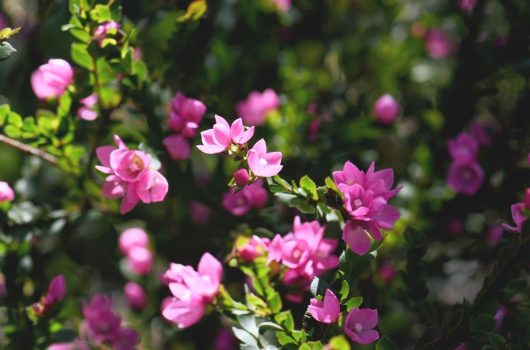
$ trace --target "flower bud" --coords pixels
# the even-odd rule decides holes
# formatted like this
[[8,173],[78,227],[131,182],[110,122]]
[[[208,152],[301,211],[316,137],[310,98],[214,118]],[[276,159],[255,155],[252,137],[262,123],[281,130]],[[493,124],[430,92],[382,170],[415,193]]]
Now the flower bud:
[[147,249],[143,247],[133,247],[129,252],[127,259],[128,264],[132,272],[136,275],[146,275],[151,271],[153,263],[153,256],[151,252]]
[[124,255],[128,255],[132,248],[136,247],[140,247],[147,248],[149,243],[149,238],[146,232],[140,228],[134,227],[125,230],[121,234],[119,238],[119,246],[120,250]]
[[127,282],[124,287],[124,293],[128,303],[131,308],[135,310],[142,310],[146,306],[147,302],[147,297],[145,292],[142,286],[135,282]]
[[384,94],[375,101],[373,112],[374,112],[375,118],[378,123],[387,125],[392,123],[398,116],[400,111],[400,107],[398,102],[396,101],[394,97],[388,94]]
[[248,184],[250,179],[250,177],[246,169],[239,169],[233,173],[233,176],[235,181],[238,186],[244,186]]
[[67,289],[66,281],[63,275],[61,274],[55,277],[51,280],[49,285],[47,294],[44,299],[46,305],[50,305],[60,301],[64,299]]

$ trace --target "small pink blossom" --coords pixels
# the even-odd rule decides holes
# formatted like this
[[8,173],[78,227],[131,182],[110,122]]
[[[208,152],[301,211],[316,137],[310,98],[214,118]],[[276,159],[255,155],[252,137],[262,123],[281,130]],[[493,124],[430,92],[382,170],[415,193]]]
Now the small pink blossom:
[[4,202],[8,202],[12,201],[15,197],[15,194],[13,190],[9,185],[8,183],[4,181],[0,181],[0,203]]
[[77,115],[79,118],[88,121],[92,121],[96,119],[98,115],[98,113],[95,109],[94,107],[96,106],[98,102],[98,98],[97,94],[94,93],[80,100],[80,102],[82,105],[78,110]]
[[126,258],[127,263],[132,273],[136,275],[144,275],[149,274],[152,268],[153,264],[153,256],[152,252],[148,249],[143,247],[135,246],[130,249]]
[[197,225],[202,226],[206,225],[209,221],[211,216],[212,211],[211,208],[200,202],[194,200],[189,204],[189,209],[190,217],[192,222]]
[[163,139],[163,143],[168,153],[173,160],[184,160],[189,158],[191,153],[191,148],[189,142],[186,138],[179,134],[177,134],[168,136]]
[[50,282],[46,296],[44,298],[44,303],[47,305],[51,305],[63,300],[66,294],[67,288],[66,280],[62,274],[61,274],[54,277]]
[[264,123],[267,116],[270,112],[277,110],[280,106],[280,99],[274,90],[270,89],[267,89],[262,93],[255,91],[250,93],[245,101],[240,101],[236,107],[237,114],[241,116],[246,124],[253,125],[260,125]]
[[205,153],[210,154],[222,153],[229,149],[232,144],[239,145],[244,145],[251,139],[254,133],[254,127],[245,127],[241,118],[236,119],[231,125],[222,117],[218,115],[215,115],[216,124],[214,124],[213,128],[201,132],[202,145],[197,146],[198,149]]
[[392,123],[399,115],[400,111],[400,107],[398,102],[392,95],[388,94],[384,94],[378,98],[374,104],[373,111],[377,122],[387,125]]
[[103,45],[103,40],[109,35],[116,35],[120,28],[120,24],[114,21],[109,21],[101,24],[95,29],[93,37],[97,42],[100,47]]
[[256,175],[260,177],[269,177],[277,175],[283,167],[281,164],[282,154],[281,152],[271,152],[267,153],[267,147],[264,139],[260,139],[248,152],[247,156],[248,160],[248,164],[251,171]]
[[524,198],[522,202],[515,203],[511,207],[512,218],[516,226],[512,226],[505,224],[503,226],[504,228],[514,232],[522,233],[522,228],[524,223],[528,218],[524,212],[530,210],[530,188],[526,189]]
[[326,291],[323,300],[319,300],[315,298],[312,298],[308,307],[309,312],[313,318],[322,323],[330,324],[335,323],[338,319],[340,315],[340,305],[339,301],[335,295],[330,289],[326,289]]
[[149,238],[147,233],[141,228],[137,227],[129,228],[122,232],[119,238],[119,246],[120,250],[123,254],[127,256],[133,248],[137,247],[148,248],[149,244]]
[[235,253],[239,257],[243,260],[248,262],[252,261],[258,257],[264,255],[270,242],[270,240],[266,238],[262,238],[254,235],[250,238],[246,237],[242,237],[237,240],[236,244]]
[[382,264],[377,270],[379,275],[384,282],[388,284],[392,282],[395,278],[397,274],[396,268],[391,264],[387,263],[386,264]]
[[233,177],[235,181],[235,183],[239,186],[244,186],[248,184],[250,180],[250,177],[247,170],[242,168],[237,170],[233,173]]
[[200,320],[204,314],[206,305],[210,304],[217,295],[220,287],[223,270],[221,263],[209,253],[205,253],[201,258],[197,270],[194,269],[190,266],[172,263],[167,271],[163,274],[163,282],[168,285],[173,297],[164,307],[162,314],[167,320],[177,324],[177,327],[184,328],[191,326]]
[[437,59],[441,58],[445,58],[453,54],[455,50],[455,45],[445,31],[439,28],[435,28],[428,31],[425,37],[425,43],[426,49],[430,57]]
[[128,303],[131,308],[135,310],[143,310],[147,303],[147,296],[142,286],[135,282],[127,282],[124,287],[124,293]]
[[471,135],[477,140],[480,145],[489,145],[493,142],[488,132],[488,129],[481,123],[476,121],[472,121],[474,122],[471,122],[470,127]]
[[43,100],[60,97],[66,90],[73,81],[73,75],[74,73],[72,68],[68,62],[62,59],[50,59],[47,63],[42,65],[35,71],[31,74],[31,83],[34,93],[39,99]]
[[494,316],[495,322],[496,320],[496,325],[495,329],[498,330],[502,327],[503,322],[505,318],[508,313],[508,309],[504,306],[501,305],[497,310]]
[[232,188],[229,192],[224,194],[223,199],[223,207],[235,216],[241,216],[247,214],[252,209],[259,209],[265,206],[268,199],[268,193],[263,187],[263,180],[258,180],[253,183],[236,192]]
[[186,138],[192,138],[195,136],[200,123],[206,111],[206,105],[202,102],[196,99],[190,98],[179,92],[177,92],[171,103],[172,110],[168,120],[168,127],[174,131],[179,133]]
[[279,12],[284,13],[288,12],[292,5],[291,2],[291,0],[269,0],[277,9]]
[[474,137],[467,133],[462,132],[455,138],[448,140],[448,145],[449,153],[451,157],[454,161],[465,162],[471,162],[475,160],[478,154],[479,149],[479,145],[478,141]]
[[481,186],[484,179],[484,172],[478,163],[474,162],[465,162],[455,161],[450,166],[447,176],[446,181],[449,187],[451,187],[455,192],[470,195],[475,194]]
[[477,4],[477,0],[458,0],[458,6],[461,11],[468,14],[472,12]]
[[378,313],[376,309],[370,309],[366,308],[362,309],[358,308],[353,308],[348,314],[345,319],[344,326],[344,333],[353,341],[362,345],[369,344],[379,339],[379,335],[378,331],[373,329],[377,326],[378,320]]

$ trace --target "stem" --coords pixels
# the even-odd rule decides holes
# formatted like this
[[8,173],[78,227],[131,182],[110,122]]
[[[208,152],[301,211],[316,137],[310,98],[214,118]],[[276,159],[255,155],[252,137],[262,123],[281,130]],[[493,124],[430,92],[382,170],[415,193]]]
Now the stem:
[[4,135],[0,134],[0,142],[2,142],[18,149],[22,151],[39,157],[47,161],[52,164],[57,165],[58,161],[56,157],[44,151],[34,147],[28,145],[16,140],[10,138]]

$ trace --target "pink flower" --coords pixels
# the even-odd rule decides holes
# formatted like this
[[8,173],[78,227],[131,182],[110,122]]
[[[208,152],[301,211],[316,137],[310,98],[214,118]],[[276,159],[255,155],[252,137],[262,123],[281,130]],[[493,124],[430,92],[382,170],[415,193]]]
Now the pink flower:
[[262,93],[255,91],[250,93],[245,101],[240,101],[236,107],[237,114],[241,116],[246,124],[253,125],[259,125],[263,124],[268,113],[278,109],[280,105],[280,99],[274,90],[271,89],[267,89]]
[[268,199],[268,193],[263,187],[263,180],[258,180],[253,183],[244,187],[244,188],[237,192],[232,189],[223,196],[223,207],[235,216],[241,216],[247,214],[252,209],[258,209],[264,207]]
[[157,171],[151,168],[151,158],[146,152],[138,150],[130,150],[116,134],[114,139],[118,148],[111,146],[104,146],[96,148],[96,153],[101,164],[95,167],[100,171],[108,175],[102,189],[105,197],[110,198],[122,198],[120,212],[124,214],[131,210],[141,201],[145,203],[159,202],[163,201],[168,191],[168,183],[164,176]]
[[283,167],[281,164],[282,154],[281,152],[271,152],[267,153],[267,147],[264,139],[260,139],[248,152],[247,156],[248,160],[248,164],[250,169],[256,176],[263,177],[269,177],[277,175]]
[[129,228],[122,232],[119,238],[119,246],[120,250],[123,254],[127,256],[133,248],[138,247],[144,248],[148,248],[149,242],[149,238],[146,232],[141,228],[135,227],[131,227],[133,228]]
[[77,115],[79,118],[88,121],[92,121],[96,119],[98,115],[97,111],[93,108],[97,105],[98,100],[98,96],[94,93],[80,100],[80,102],[82,105],[78,110]]
[[378,313],[376,309],[372,309],[364,308],[366,309],[354,308],[347,314],[344,324],[344,332],[351,340],[359,344],[369,344],[379,339],[379,333],[374,329],[378,322]]
[[69,63],[62,59],[50,59],[47,63],[42,65],[35,71],[31,74],[31,84],[34,92],[37,97],[42,100],[59,97],[64,93],[67,88],[73,81],[73,70]]
[[477,0],[458,0],[458,6],[461,11],[468,14],[472,12],[477,4]]
[[254,235],[250,239],[247,237],[240,237],[236,242],[236,246],[235,251],[237,256],[243,260],[249,262],[260,256],[264,255],[270,242],[268,238],[262,238]]
[[201,132],[202,145],[196,147],[204,153],[211,154],[221,153],[229,149],[232,144],[239,145],[243,145],[247,143],[254,134],[254,127],[249,128],[244,126],[241,118],[236,119],[231,125],[222,117],[218,115],[215,115],[216,124],[212,127],[214,128]]
[[523,224],[528,218],[524,212],[526,210],[530,210],[530,187],[525,192],[525,196],[523,201],[518,203],[513,204],[511,207],[512,218],[516,226],[512,226],[505,224],[503,226],[504,228],[514,232],[518,232],[521,233]]
[[233,174],[233,179],[234,177],[235,183],[239,186],[244,186],[248,184],[250,180],[250,177],[246,169],[241,168],[241,169],[236,170]]
[[195,99],[187,97],[178,91],[172,101],[172,110],[169,117],[168,124],[169,128],[187,138],[193,138],[195,135],[199,125],[206,111],[206,107],[204,103]]
[[277,9],[279,12],[284,13],[288,12],[288,11],[291,7],[291,0],[269,0]]
[[100,47],[103,45],[103,41],[107,36],[108,35],[115,35],[117,34],[119,29],[120,29],[120,25],[114,21],[109,21],[101,24],[95,29],[93,37],[97,42]]
[[13,200],[15,196],[13,189],[10,187],[8,183],[4,181],[0,181],[0,203],[5,202],[9,202]]
[[148,249],[143,247],[135,246],[130,249],[126,258],[127,263],[132,273],[136,275],[147,275],[151,271],[153,264],[153,256],[152,252]]
[[455,46],[453,42],[449,37],[445,31],[439,28],[435,28],[428,31],[425,37],[425,41],[426,49],[430,57],[438,59],[439,58],[444,58],[452,55],[455,49]]
[[235,350],[239,348],[237,340],[233,334],[229,329],[225,328],[220,328],[215,337],[213,345],[213,350]]
[[478,191],[482,184],[484,177],[484,172],[478,163],[474,162],[465,162],[455,161],[450,166],[446,180],[448,186],[458,193],[462,193],[468,195],[472,195]]
[[47,294],[44,299],[45,305],[51,305],[56,303],[64,299],[67,289],[66,281],[63,275],[61,274],[55,277],[51,280],[49,285]]
[[496,224],[498,225],[494,225],[488,230],[487,237],[487,242],[490,246],[494,246],[498,245],[498,244],[502,238],[503,237],[504,229],[502,225]]
[[382,264],[378,269],[378,273],[382,280],[386,283],[390,283],[394,280],[397,275],[397,273],[396,269],[393,265],[386,263],[388,264]]
[[448,141],[448,145],[449,153],[451,157],[454,161],[465,162],[471,162],[475,160],[477,156],[479,149],[479,144],[475,138],[469,134],[462,131],[456,138],[450,139]]
[[373,111],[377,122],[387,125],[392,123],[399,115],[400,111],[400,107],[399,104],[392,95],[386,94],[379,97],[374,104]]
[[163,139],[163,143],[168,153],[173,160],[184,160],[190,158],[191,149],[189,143],[187,139],[181,135],[176,134],[168,136]]
[[180,328],[185,328],[194,324],[200,320],[204,314],[206,305],[211,303],[218,293],[221,281],[223,270],[221,263],[211,255],[206,252],[201,258],[197,271],[190,266],[172,263],[163,276],[164,283],[168,285],[173,297],[165,306],[162,312],[163,316],[168,320],[176,324]]
[[302,223],[299,217],[295,217],[293,227],[293,232],[283,237],[276,235],[268,247],[268,262],[275,261],[280,262],[287,268],[283,279],[285,284],[290,285],[299,285],[305,289],[309,287],[311,280],[325,271],[337,267],[339,262],[338,257],[332,254],[339,242],[335,239],[331,239],[323,238],[324,234],[324,228],[316,221]]
[[131,308],[135,310],[142,310],[146,306],[147,302],[147,297],[143,288],[141,285],[135,282],[127,282],[124,287],[124,293],[128,303]]
[[508,309],[504,306],[501,305],[497,310],[494,316],[494,318],[496,322],[496,326],[495,328],[496,330],[500,329],[504,320],[504,319],[508,313]]
[[118,333],[116,337],[112,341],[113,349],[118,350],[132,350],[136,349],[140,339],[139,335],[137,331],[131,328],[121,328]]
[[204,204],[200,202],[193,200],[190,204],[189,209],[190,217],[192,222],[197,225],[202,226],[206,225],[209,222],[212,210]]
[[94,339],[96,343],[112,342],[119,334],[121,319],[112,310],[112,304],[111,299],[105,297],[100,294],[95,294],[92,298],[89,303],[83,304],[82,309],[83,316],[86,322],[90,336]]
[[312,298],[308,307],[309,312],[313,318],[322,323],[330,324],[334,323],[338,320],[340,313],[340,305],[339,301],[335,295],[331,290],[327,289],[326,290],[323,300],[319,300],[315,298]]

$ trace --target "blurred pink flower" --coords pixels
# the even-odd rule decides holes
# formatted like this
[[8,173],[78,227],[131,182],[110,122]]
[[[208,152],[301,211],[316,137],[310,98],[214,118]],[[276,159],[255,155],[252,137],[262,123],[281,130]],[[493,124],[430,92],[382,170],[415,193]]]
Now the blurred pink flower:
[[263,181],[260,179],[251,184],[246,186],[238,192],[234,192],[234,188],[227,193],[224,194],[223,199],[223,207],[235,216],[241,216],[247,214],[252,208],[258,209],[264,207],[268,199],[268,193],[263,187]]
[[109,21],[101,24],[95,29],[93,37],[97,42],[99,46],[103,46],[103,41],[107,36],[108,35],[113,35],[117,34],[120,27],[119,23],[118,23],[114,21]]
[[268,113],[278,109],[280,106],[280,99],[274,90],[270,89],[266,89],[263,93],[256,91],[250,93],[245,101],[238,102],[236,109],[238,115],[242,117],[245,123],[251,125],[260,125],[264,123]]
[[335,323],[338,319],[340,315],[340,305],[339,301],[335,295],[330,289],[326,289],[325,294],[322,301],[315,298],[312,298],[308,307],[309,312],[313,318],[322,323],[330,324]]
[[439,58],[445,58],[453,54],[455,48],[455,44],[450,38],[445,31],[439,28],[435,28],[428,31],[425,37],[425,44],[427,52],[430,57],[438,59]]
[[211,208],[200,202],[193,200],[189,206],[190,217],[192,222],[197,225],[201,226],[205,225],[209,222],[212,211]]
[[288,11],[291,7],[291,0],[269,0],[277,9],[279,12],[283,13],[288,12]]
[[448,147],[449,153],[451,157],[454,161],[465,162],[471,162],[475,161],[478,154],[479,148],[479,144],[476,138],[466,132],[462,132],[456,137],[448,140]]
[[162,314],[166,319],[176,324],[180,328],[185,328],[194,324],[200,320],[204,314],[206,305],[210,304],[217,295],[220,287],[223,270],[221,263],[209,253],[204,253],[200,260],[196,271],[190,266],[186,266],[179,264],[171,263],[170,267],[163,275],[163,282],[168,285],[173,297],[163,309]]
[[62,59],[50,59],[47,63],[42,65],[35,71],[31,74],[31,84],[34,92],[37,97],[42,100],[53,98],[59,98],[73,81],[73,75],[74,73],[72,68],[68,62]]
[[497,310],[494,316],[494,318],[496,322],[496,326],[495,328],[496,330],[500,329],[504,320],[504,319],[508,313],[508,309],[504,306],[501,305]]
[[392,123],[399,116],[400,110],[400,106],[396,99],[392,95],[388,94],[384,94],[378,98],[374,104],[373,111],[377,122],[387,125]]
[[377,326],[378,320],[378,313],[376,309],[372,309],[364,308],[366,309],[354,308],[348,314],[345,319],[344,326],[344,332],[351,340],[359,344],[369,344],[379,339],[379,333],[373,329]]
[[168,153],[173,160],[184,160],[190,158],[191,148],[189,143],[186,138],[179,134],[178,134],[168,136],[163,139],[163,143]]
[[485,126],[479,122],[475,121],[471,122],[470,127],[471,135],[477,140],[480,145],[490,145],[492,141],[490,135],[489,135]]
[[239,145],[243,145],[250,140],[254,133],[254,127],[246,127],[244,126],[241,118],[236,119],[231,125],[222,117],[218,115],[215,115],[216,124],[214,124],[213,128],[201,132],[202,145],[198,145],[197,148],[203,152],[209,154],[221,153],[229,149],[232,144]]
[[80,102],[82,105],[78,110],[77,115],[79,118],[88,121],[92,121],[96,119],[98,115],[98,113],[94,108],[97,104],[98,100],[98,96],[94,93],[80,100]]
[[129,228],[122,232],[119,238],[119,246],[120,250],[123,254],[127,256],[133,248],[137,247],[148,248],[149,244],[149,238],[147,233],[141,228],[137,227]]
[[270,177],[276,175],[280,172],[283,167],[281,164],[282,154],[281,152],[271,152],[267,153],[267,147],[264,139],[260,139],[248,152],[247,156],[248,160],[248,164],[251,171],[256,175],[260,177]]
[[243,260],[248,262],[252,261],[256,258],[265,254],[270,241],[270,240],[266,238],[262,238],[254,235],[250,238],[245,237],[239,238],[236,242],[235,254]]
[[380,265],[377,271],[379,275],[384,282],[388,284],[392,282],[395,278],[397,276],[397,272],[395,267],[391,264],[387,263]]
[[237,339],[229,329],[225,328],[220,328],[215,337],[213,347],[214,350],[235,350],[239,348],[239,345]]
[[511,231],[521,233],[523,224],[528,218],[524,212],[530,210],[530,188],[527,188],[525,192],[524,198],[522,202],[515,203],[511,207],[512,218],[516,226],[511,226],[507,224],[504,224],[503,227]]
[[206,111],[206,105],[202,102],[196,99],[186,97],[186,96],[179,92],[177,92],[171,102],[172,111],[170,113],[168,121],[168,127],[174,131],[179,133],[186,138],[193,138],[196,134],[199,125]]
[[487,234],[487,242],[490,246],[494,246],[498,245],[498,244],[502,238],[504,233],[504,229],[503,225],[498,224],[490,227]]
[[128,303],[131,308],[135,310],[142,310],[146,306],[147,302],[147,296],[142,286],[135,282],[127,282],[124,287],[124,293]]
[[472,12],[477,4],[477,0],[458,0],[458,6],[461,11],[469,14],[470,13]]
[[15,197],[15,194],[13,190],[9,185],[8,183],[4,181],[0,181],[0,203],[4,202],[8,202],[12,201]]
[[133,274],[138,275],[144,275],[149,274],[152,268],[153,264],[153,255],[151,251],[147,248],[138,246],[133,246],[129,251],[126,257],[126,261],[128,266]]
[[47,305],[51,305],[63,300],[66,294],[67,290],[67,285],[64,276],[61,274],[56,276],[50,281],[47,294],[44,298],[44,303]]
[[448,186],[458,193],[462,193],[468,195],[472,195],[476,193],[481,186],[484,179],[484,173],[479,164],[473,161],[471,162],[465,162],[455,161],[450,166],[446,180]]

